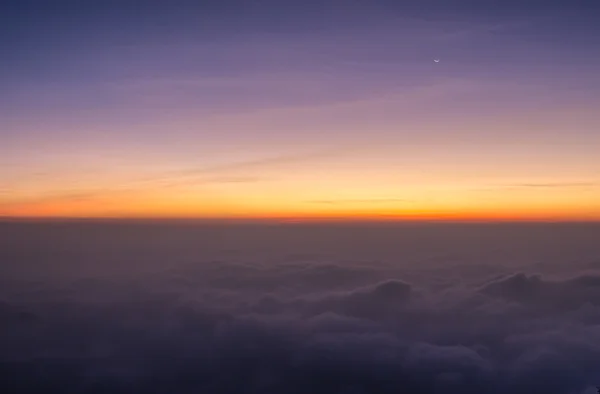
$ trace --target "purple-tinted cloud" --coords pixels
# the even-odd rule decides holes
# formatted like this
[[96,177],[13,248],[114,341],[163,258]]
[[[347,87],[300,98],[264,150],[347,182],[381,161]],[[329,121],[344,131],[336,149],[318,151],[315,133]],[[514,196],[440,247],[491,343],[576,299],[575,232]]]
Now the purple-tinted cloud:
[[[493,392],[506,393],[552,392],[557,394],[588,393],[600,377],[597,366],[600,362],[600,305],[600,279],[587,259],[572,263],[581,251],[597,256],[600,252],[591,235],[598,229],[590,225],[505,226],[415,225],[411,227],[329,226],[297,227],[256,225],[124,224],[3,224],[0,257],[10,265],[3,267],[0,318],[3,323],[0,363],[3,387],[9,392],[96,391],[127,392],[209,391],[216,393],[304,392],[381,393]],[[391,261],[353,261],[342,258],[344,249],[360,244],[374,255],[386,236],[396,241],[387,245]],[[406,264],[421,250],[436,247],[437,253],[417,264]],[[538,265],[531,252],[544,254],[548,248],[558,248],[546,257],[552,264]],[[511,257],[522,263],[502,262],[508,251],[519,251]],[[324,244],[331,246],[318,253],[309,253],[312,247]],[[557,274],[557,267],[568,266],[569,275]],[[494,262],[495,267],[479,267],[481,262]],[[469,262],[468,256],[478,250],[478,258]],[[435,241],[438,233],[451,244]],[[541,275],[522,274],[535,268]],[[405,240],[401,249],[392,248],[400,240]],[[497,277],[499,271],[518,273]],[[555,245],[544,243],[551,234]],[[33,247],[26,249],[19,246],[25,241]],[[325,258],[326,250],[339,253]],[[335,237],[348,239],[340,244]]]

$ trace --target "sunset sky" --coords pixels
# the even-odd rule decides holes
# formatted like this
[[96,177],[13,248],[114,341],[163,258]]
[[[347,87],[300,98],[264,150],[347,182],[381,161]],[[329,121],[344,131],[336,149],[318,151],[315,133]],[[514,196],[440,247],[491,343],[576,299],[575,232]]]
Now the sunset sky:
[[145,1],[24,1],[4,1],[0,7],[0,217],[79,217],[404,218],[600,220],[600,1],[468,1],[464,0],[384,1]]

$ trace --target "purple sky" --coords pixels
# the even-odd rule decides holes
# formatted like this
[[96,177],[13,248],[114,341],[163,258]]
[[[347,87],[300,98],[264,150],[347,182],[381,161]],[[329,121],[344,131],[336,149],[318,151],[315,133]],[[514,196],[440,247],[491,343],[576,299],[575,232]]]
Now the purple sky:
[[2,4],[0,95],[0,215],[198,215],[202,216],[425,213],[547,216],[600,218],[600,76],[600,35],[596,2],[466,2],[332,2],[325,4],[285,2],[203,2],[203,6],[172,2],[145,2],[143,7],[126,1],[83,5],[79,2],[8,2]]

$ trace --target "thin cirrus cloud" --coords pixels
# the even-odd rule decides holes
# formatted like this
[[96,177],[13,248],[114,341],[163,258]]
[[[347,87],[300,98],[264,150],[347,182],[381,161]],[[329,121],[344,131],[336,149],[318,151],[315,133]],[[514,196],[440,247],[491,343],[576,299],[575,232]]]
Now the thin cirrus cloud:
[[[92,211],[98,211],[98,204],[107,204],[122,213],[131,208],[131,204],[143,205],[148,204],[152,205],[152,201],[166,201],[168,207],[162,206],[162,210],[173,211],[173,205],[181,199],[180,193],[195,193],[200,209],[207,198],[212,201],[208,206],[215,205],[215,188],[218,190],[222,187],[244,188],[248,185],[267,182],[271,184],[278,179],[274,177],[273,170],[284,175],[289,167],[331,158],[343,151],[337,150],[321,150],[315,151],[282,155],[194,168],[188,168],[176,171],[158,172],[154,175],[112,183],[108,183],[105,187],[79,188],[68,183],[61,189],[60,178],[56,178],[56,174],[46,174],[46,182],[55,177],[54,188],[46,191],[29,192],[18,188],[8,189],[0,201],[0,213],[6,214],[43,211],[51,214],[55,210],[68,213],[70,204],[79,212],[85,212],[86,206],[93,206]],[[186,207],[193,211],[199,207]],[[128,203],[121,209],[117,206]],[[216,191],[217,195],[221,195],[220,191]],[[268,175],[263,174],[267,170]]]
[[529,183],[515,184],[511,186],[521,188],[577,188],[581,187],[585,188],[590,187],[596,187],[600,186],[600,182],[556,182],[552,183]]
[[579,182],[535,182],[513,183],[506,183],[491,185],[484,187],[478,187],[472,188],[472,190],[487,191],[492,191],[505,190],[509,191],[528,190],[538,190],[542,191],[545,189],[563,189],[567,190],[582,189],[591,190],[600,187],[600,181],[581,181]]
[[307,202],[314,204],[336,205],[357,204],[374,204],[407,203],[414,202],[413,200],[397,198],[372,198],[368,199],[342,199],[320,200],[311,200]]

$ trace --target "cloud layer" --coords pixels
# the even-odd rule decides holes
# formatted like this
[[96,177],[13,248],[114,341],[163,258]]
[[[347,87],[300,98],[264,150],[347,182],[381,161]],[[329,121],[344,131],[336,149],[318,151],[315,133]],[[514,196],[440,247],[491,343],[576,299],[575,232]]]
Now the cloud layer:
[[[7,263],[2,269],[0,308],[1,334],[0,373],[3,392],[142,393],[512,393],[595,393],[594,384],[600,384],[600,272],[596,271],[600,247],[593,242],[597,227],[518,229],[495,227],[333,228],[272,228],[256,226],[220,227],[177,225],[0,225],[0,258]],[[362,260],[359,250],[378,259]],[[514,231],[529,234],[525,243]]]

